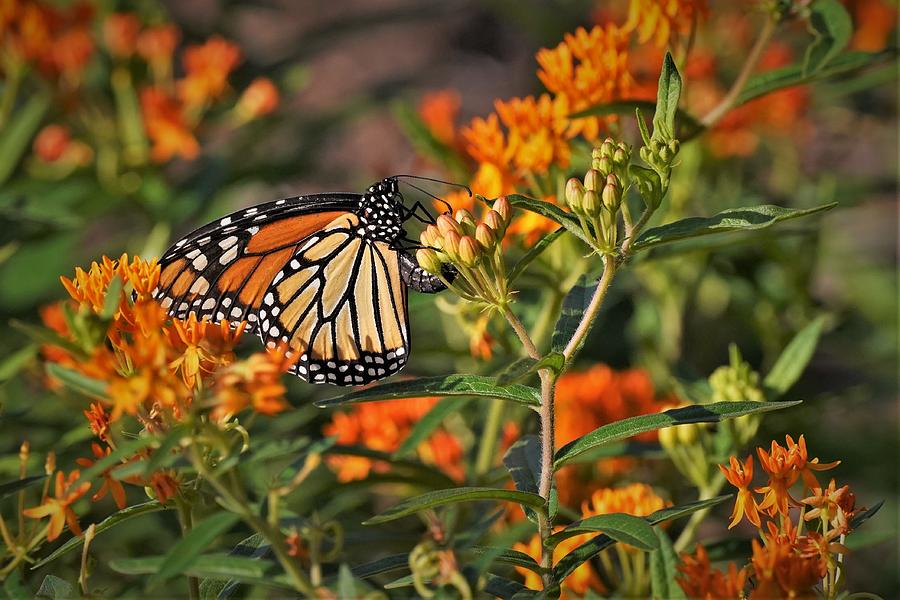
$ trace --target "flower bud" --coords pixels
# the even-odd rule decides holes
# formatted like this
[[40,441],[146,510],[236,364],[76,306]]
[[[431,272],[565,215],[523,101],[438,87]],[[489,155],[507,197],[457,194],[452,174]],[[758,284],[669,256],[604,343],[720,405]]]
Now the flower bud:
[[659,158],[665,163],[671,162],[674,157],[674,153],[667,147],[669,146],[663,146],[658,153]]
[[605,156],[595,163],[594,168],[599,171],[602,175],[606,175],[612,172],[613,168],[613,163],[611,157]]
[[630,157],[629,153],[627,149],[617,148],[613,156],[613,162],[616,166],[621,167],[626,166],[629,162]]
[[616,148],[616,143],[611,137],[607,137],[601,145],[600,148],[600,156],[603,157],[611,158]]
[[503,237],[506,227],[506,226],[501,216],[497,211],[492,209],[485,216],[483,222],[495,232],[498,237]]
[[106,46],[112,55],[124,58],[130,57],[134,53],[141,26],[141,22],[134,13],[114,13],[107,17],[103,25],[103,33]]
[[661,446],[665,449],[672,449],[678,445],[678,437],[674,427],[666,427],[658,430],[658,439]]
[[269,114],[277,108],[280,99],[278,89],[270,79],[263,77],[258,77],[245,89],[237,103],[235,110],[241,118],[247,121]]
[[446,237],[447,233],[454,232],[458,234],[458,235],[462,233],[458,222],[446,214],[442,214],[437,218],[436,223],[438,229],[442,235]]
[[696,442],[700,433],[700,426],[696,424],[687,424],[685,425],[680,425],[672,428],[676,433],[678,442],[683,445],[689,445]]
[[669,151],[674,155],[677,155],[680,149],[680,142],[676,139],[674,139],[669,142],[668,147]]
[[640,147],[639,154],[640,158],[647,164],[652,164],[652,153],[651,149],[647,146]]
[[593,190],[587,190],[583,195],[581,207],[583,213],[587,215],[598,215],[601,207],[601,200],[599,194]]
[[436,252],[430,249],[419,249],[416,253],[416,259],[419,265],[431,274],[439,274],[441,271],[441,262]]
[[[618,209],[620,204],[621,198],[620,190],[616,184],[610,181],[604,188],[601,197],[604,206],[612,212],[615,213]],[[610,177],[614,177],[612,174]]]
[[503,221],[504,225],[508,225],[511,220],[511,216],[512,208],[506,196],[500,196],[494,203],[492,208],[500,215]]
[[598,191],[602,189],[602,182],[605,177],[598,169],[591,169],[586,174],[584,180],[584,186],[586,190],[594,191]]
[[443,234],[443,250],[453,262],[459,259],[459,246],[461,237],[458,232],[451,230]]
[[65,152],[70,146],[72,141],[69,132],[67,128],[61,125],[53,124],[45,126],[38,134],[33,144],[34,153],[43,161],[48,162],[53,162],[61,158]]
[[497,237],[493,229],[483,222],[476,227],[475,236],[476,241],[487,250],[494,248],[497,242]]
[[471,212],[464,208],[461,208],[456,211],[455,215],[455,219],[458,223],[463,224],[471,224],[474,228],[475,224],[475,219]]
[[565,193],[566,202],[571,209],[576,212],[580,210],[582,198],[585,191],[585,189],[581,182],[576,178],[570,178],[567,183]]
[[460,261],[463,265],[471,267],[476,265],[481,257],[482,250],[481,246],[476,240],[469,236],[462,236],[459,242],[459,248],[458,252]]
[[429,224],[425,228],[420,235],[420,241],[425,246],[434,247],[438,247],[439,240],[442,238],[441,233],[435,225]]
[[45,472],[48,476],[52,476],[56,469],[56,456],[55,452],[51,451],[47,454],[45,465]]

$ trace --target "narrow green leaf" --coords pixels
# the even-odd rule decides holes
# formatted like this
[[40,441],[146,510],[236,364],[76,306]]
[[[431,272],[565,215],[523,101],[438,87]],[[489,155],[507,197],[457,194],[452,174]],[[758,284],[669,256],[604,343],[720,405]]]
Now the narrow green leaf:
[[848,52],[834,58],[826,65],[814,73],[804,74],[802,63],[768,71],[755,76],[750,79],[739,97],[737,104],[740,105],[775,91],[845,74],[885,61],[894,59],[896,55],[896,50],[891,49],[873,53],[863,52]]
[[533,597],[537,592],[526,587],[520,583],[488,572],[485,576],[484,592],[492,596],[500,598],[503,600],[527,600]]
[[102,309],[99,315],[101,319],[108,320],[112,319],[118,309],[121,298],[121,293],[124,286],[122,280],[118,277],[113,277],[108,286]]
[[7,122],[0,135],[0,184],[5,183],[12,174],[27,150],[31,141],[36,133],[50,105],[50,95],[48,90],[41,90],[32,94],[22,107],[16,111],[15,116]]
[[630,545],[647,552],[655,550],[659,547],[659,541],[650,524],[643,518],[621,513],[608,513],[589,517],[571,524],[556,534],[549,536],[545,543],[549,546],[555,546],[562,540],[581,534],[602,532],[614,540]]
[[658,85],[658,93],[653,122],[653,133],[651,139],[667,142],[674,138],[676,116],[682,88],[682,80],[671,53],[667,52],[664,59]]
[[566,231],[566,228],[562,227],[553,232],[545,235],[520,258],[510,271],[507,280],[511,285],[524,272],[529,265]]
[[632,417],[602,426],[560,448],[556,453],[555,468],[563,466],[579,455],[604,444],[625,439],[641,433],[683,424],[717,422],[746,415],[778,410],[798,405],[801,401],[785,402],[761,402],[747,401],[733,402],[728,401],[709,404],[695,405],[672,409],[657,413]]
[[351,570],[355,577],[363,579],[402,568],[408,569],[409,563],[409,557],[407,553],[402,553],[380,558],[373,561],[352,567]]
[[[147,582],[148,589],[153,589],[165,581],[184,572],[193,565],[201,554],[215,539],[228,530],[240,519],[237,515],[229,512],[219,512],[208,517],[196,525],[172,547],[160,564],[158,570]],[[225,573],[229,577],[233,577],[233,575]]]
[[590,248],[597,250],[593,241],[583,230],[577,217],[558,206],[544,201],[520,195],[512,194],[507,197],[512,206],[530,211],[539,214],[548,218],[563,226],[564,228],[587,244]]
[[540,392],[535,388],[522,385],[513,385],[502,387],[496,385],[493,377],[456,374],[457,375],[438,376],[390,382],[354,391],[340,396],[317,401],[315,405],[321,408],[363,402],[403,398],[413,398],[429,396],[447,397],[452,396],[470,396],[511,401],[531,407],[540,407]]
[[37,476],[26,477],[26,478],[14,480],[0,485],[0,501],[45,479],[47,475],[35,475]]
[[812,5],[809,21],[815,32],[815,38],[806,50],[802,72],[805,77],[817,73],[846,48],[853,34],[853,24],[851,16],[845,7],[837,0],[815,0]]
[[[541,475],[541,442],[537,435],[530,434],[522,437],[508,449],[503,458],[503,463],[509,471],[517,490],[538,495]],[[536,523],[538,518],[534,510],[527,506],[523,506],[526,516]]]
[[95,398],[104,398],[107,393],[107,383],[87,376],[72,369],[63,366],[57,363],[48,363],[46,366],[47,373],[58,380],[71,389],[82,394]]
[[353,573],[347,565],[342,563],[339,568],[337,586],[337,590],[338,598],[346,598],[350,599],[358,597],[357,589]]
[[[149,502],[125,508],[108,517],[96,526],[95,531],[95,536],[117,525],[143,515],[164,510],[170,510],[170,508],[165,506],[155,500]],[[47,557],[34,564],[30,569],[37,569],[74,550],[81,547],[84,542],[83,535],[71,538]]]
[[782,396],[799,378],[814,354],[825,321],[824,317],[819,317],[798,332],[782,352],[765,378],[763,383],[770,400],[774,400]]
[[[582,275],[564,298],[560,313],[551,338],[551,347],[554,352],[562,352],[566,347],[574,335],[598,287],[598,278],[594,275]],[[583,344],[587,336],[582,337]]]
[[689,238],[732,231],[747,231],[763,229],[782,221],[803,217],[835,208],[836,202],[807,209],[793,209],[770,205],[765,205],[728,209],[712,217],[691,217],[646,230],[635,242],[632,247],[634,251],[644,250],[658,245]]
[[77,356],[84,356],[83,350],[69,340],[64,338],[56,332],[46,328],[37,326],[14,319],[9,320],[9,325],[23,333],[36,343],[41,344],[46,344],[59,347]]
[[367,525],[373,525],[391,521],[414,514],[422,510],[439,506],[450,504],[483,500],[509,501],[515,502],[535,508],[542,508],[545,502],[539,495],[517,491],[495,488],[473,487],[461,487],[429,492],[406,500],[396,505],[385,512],[369,519],[362,524]]
[[653,551],[650,556],[651,584],[652,598],[662,600],[686,600],[686,596],[675,580],[679,560],[668,534],[658,526],[653,528],[659,543],[659,548]]
[[415,424],[407,437],[394,454],[395,457],[403,457],[413,454],[416,450],[441,424],[446,417],[462,410],[464,406],[470,402],[472,398],[462,397],[444,398],[436,403],[434,407]]
[[884,500],[877,503],[871,508],[862,511],[852,517],[849,524],[852,531],[858,528],[864,523],[871,518],[880,510],[884,503]]
[[474,546],[470,549],[477,557],[491,556],[491,560],[514,566],[522,567],[539,574],[543,571],[542,567],[529,555],[522,552],[511,549],[491,547],[487,546]]
[[[611,546],[617,542],[607,535],[601,534],[580,546],[560,560],[553,569],[555,581],[562,581],[583,563],[599,553],[606,548]],[[726,501],[732,497],[731,495],[722,495],[708,500],[704,500],[659,510],[643,518],[649,525],[656,525],[671,520],[683,517],[697,511],[711,507]]]
[[39,349],[37,345],[29,344],[6,356],[0,364],[0,383],[7,381],[15,376],[32,361],[37,354]]
[[[275,567],[272,561],[216,553],[196,556],[190,565],[183,568],[181,572],[192,577],[215,579],[230,579],[244,583],[288,589],[294,589],[286,575],[269,573]],[[109,562],[109,567],[116,572],[128,575],[139,575],[152,574],[151,581],[160,574],[169,556],[150,557],[123,559],[114,559]]]
[[519,381],[543,369],[547,368],[551,370],[555,373],[559,373],[562,369],[565,363],[565,358],[560,352],[552,352],[540,359],[535,359],[528,357],[524,357],[515,361],[496,377],[496,381],[497,385],[502,387]]
[[70,583],[52,574],[46,575],[39,588],[35,596],[38,598],[46,598],[54,600],[64,600],[78,597],[74,586]]
[[158,443],[158,439],[151,435],[146,436],[132,439],[118,445],[116,449],[109,454],[98,460],[88,468],[81,471],[78,481],[81,482],[88,481],[99,475],[108,469],[118,464],[124,459],[134,456],[137,452]]
[[[642,140],[644,146],[648,146],[651,140],[651,136],[648,127],[639,107],[635,109],[635,113],[636,119],[641,136]],[[654,109],[655,111],[655,104]]]

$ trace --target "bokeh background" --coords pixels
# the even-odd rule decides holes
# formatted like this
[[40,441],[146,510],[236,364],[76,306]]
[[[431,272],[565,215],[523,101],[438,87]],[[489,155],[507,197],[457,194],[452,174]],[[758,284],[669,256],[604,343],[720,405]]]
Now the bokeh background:
[[[99,0],[85,4],[59,3],[68,24],[36,48],[31,68],[19,76],[4,62],[3,100],[0,144],[0,322],[39,323],[41,307],[64,296],[58,277],[105,254],[138,253],[152,257],[188,230],[229,211],[279,197],[318,191],[359,190],[377,178],[396,173],[416,173],[467,182],[476,167],[458,133],[471,119],[491,114],[496,100],[543,93],[534,53],[555,46],[575,28],[627,17],[628,2],[507,0],[423,2],[410,0],[117,2]],[[764,372],[795,332],[819,314],[827,315],[825,333],[810,366],[790,395],[805,404],[766,418],[759,440],[803,433],[819,458],[843,460],[836,473],[864,504],[887,501],[852,557],[849,576],[858,587],[891,598],[897,594],[898,437],[897,416],[897,67],[891,57],[862,71],[783,91],[734,111],[714,130],[685,146],[666,215],[710,214],[735,205],[770,203],[799,208],[837,201],[838,207],[818,220],[797,222],[709,249],[683,247],[627,272],[617,286],[581,360],[646,370],[660,390],[671,389],[672,377],[703,378],[728,360],[728,345],[735,342],[750,363]],[[219,35],[235,44],[241,55],[216,66],[228,79],[218,95],[185,125],[197,152],[165,156],[172,107],[141,96],[131,109],[110,84],[117,65],[104,32],[105,14],[132,9],[145,23],[177,27],[176,52]],[[39,451],[55,448],[63,462],[85,438],[78,405],[40,385],[40,367],[28,360],[29,339],[17,329],[8,326],[0,340],[0,380],[0,480],[17,476],[17,447],[24,437]],[[709,106],[731,82],[760,21],[751,2],[710,2],[686,74],[687,107]],[[413,375],[489,369],[476,346],[430,298],[413,297]],[[878,51],[895,46],[896,6],[885,0],[853,0],[845,3],[855,20],[853,50]],[[98,553],[138,549],[152,533],[165,548],[177,534],[173,525],[148,520],[95,543]],[[767,70],[798,61],[810,37],[801,25],[784,25],[759,67]],[[284,433],[319,432],[330,415],[308,410],[309,401],[328,392],[293,381],[290,400],[302,410]],[[152,128],[151,116],[164,131],[146,155],[129,156],[121,144],[121,117]],[[638,85],[655,81],[662,53],[637,47],[630,56]],[[460,149],[455,167],[440,163],[427,145],[434,137]],[[262,76],[275,86],[257,85],[252,98],[244,92]],[[634,141],[634,128],[626,125],[622,134]],[[502,347],[487,353],[502,362]]]

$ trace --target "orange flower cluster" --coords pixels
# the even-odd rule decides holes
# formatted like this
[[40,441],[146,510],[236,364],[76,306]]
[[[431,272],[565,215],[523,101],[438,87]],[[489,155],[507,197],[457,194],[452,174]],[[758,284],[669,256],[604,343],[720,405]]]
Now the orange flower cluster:
[[[414,424],[427,414],[439,400],[438,398],[415,398],[360,404],[347,412],[335,412],[330,423],[324,426],[323,433],[328,436],[335,436],[339,445],[361,445],[373,450],[388,453],[398,450],[411,431]],[[445,429],[439,428],[416,449],[423,462],[436,466],[455,479],[460,480],[464,477],[463,460],[463,448],[458,439]],[[328,457],[328,463],[337,473],[338,481],[345,482],[363,479],[372,471],[385,472],[388,468],[388,464],[360,456],[342,455]]]
[[47,539],[53,542],[60,534],[67,523],[70,530],[76,535],[81,535],[81,529],[78,522],[77,516],[72,508],[73,504],[88,492],[91,486],[89,482],[76,483],[80,476],[80,471],[74,469],[67,478],[62,471],[57,471],[54,488],[54,497],[50,497],[45,493],[42,502],[39,506],[23,510],[23,514],[30,518],[41,519],[49,517]]
[[[705,549],[698,545],[695,556],[683,556],[678,583],[689,597],[708,598],[741,598],[747,579],[753,582],[750,599],[813,597],[813,587],[823,584],[831,590],[839,576],[839,556],[848,552],[842,541],[850,531],[850,521],[858,511],[854,495],[847,486],[838,487],[833,478],[827,487],[822,487],[813,472],[834,468],[840,461],[823,464],[816,458],[809,459],[805,438],[801,435],[796,442],[788,435],[784,447],[773,440],[769,448],[756,448],[759,461],[768,478],[767,485],[752,489],[753,457],[749,455],[743,463],[732,456],[729,467],[719,466],[728,481],[739,490],[729,529],[735,526],[744,516],[759,530],[761,541],[753,540],[750,564],[741,569],[730,563],[727,573],[711,569]],[[798,500],[791,495],[791,490],[796,484],[809,496]],[[799,509],[798,524],[792,522],[791,509]],[[758,502],[754,494],[763,494],[763,500]],[[808,530],[801,534],[804,524]]]
[[[598,364],[585,371],[570,371],[563,375],[557,383],[556,446],[560,447],[586,434],[603,425],[632,416],[655,413],[672,403],[671,399],[657,397],[653,384],[647,372],[639,369],[616,371],[604,364]],[[559,471],[559,486],[560,501],[567,505],[577,504],[592,491],[580,482],[586,478],[579,475],[578,466],[568,466]],[[608,476],[619,473],[633,466],[634,462],[632,458],[611,458],[599,462],[597,466],[602,474]],[[657,432],[648,432],[634,438],[640,441],[655,441]]]
[[[645,516],[672,504],[665,501],[655,493],[651,487],[645,484],[636,483],[614,488],[604,488],[596,490],[589,500],[582,504],[582,518],[604,514],[621,513],[637,516]],[[602,594],[607,591],[599,577],[589,563],[585,562],[581,565],[561,583],[563,591],[561,598],[573,598],[584,597],[588,590]],[[593,537],[593,533],[566,539],[554,548],[554,563]],[[539,536],[535,535],[527,544],[521,543],[514,544],[514,549],[527,554],[539,562],[541,545]],[[526,586],[532,589],[542,589],[541,577],[530,570],[520,567],[515,567],[524,577]],[[627,552],[638,554],[633,548],[623,546]],[[641,554],[640,560],[646,560]]]
[[630,0],[628,16],[624,29],[629,32],[636,31],[638,36],[638,41],[643,44],[650,41],[659,48],[666,48],[673,36],[688,34],[697,21],[708,13],[708,8],[706,0]]

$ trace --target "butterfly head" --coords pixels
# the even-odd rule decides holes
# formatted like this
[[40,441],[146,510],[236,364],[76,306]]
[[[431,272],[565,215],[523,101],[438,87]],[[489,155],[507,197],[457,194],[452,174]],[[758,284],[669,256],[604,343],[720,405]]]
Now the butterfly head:
[[399,191],[397,180],[389,177],[369,187],[360,202],[359,218],[366,238],[392,243],[402,234],[403,214],[401,210],[403,199]]

